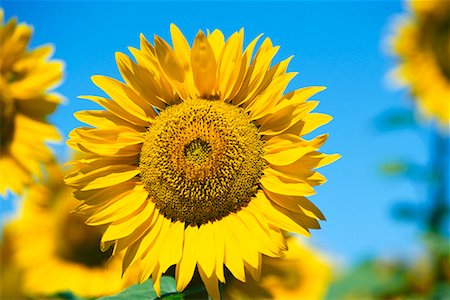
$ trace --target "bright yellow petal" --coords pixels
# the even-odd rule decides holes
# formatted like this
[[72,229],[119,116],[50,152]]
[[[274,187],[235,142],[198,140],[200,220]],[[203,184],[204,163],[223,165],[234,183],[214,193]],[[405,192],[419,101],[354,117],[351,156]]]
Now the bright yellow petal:
[[184,222],[176,221],[171,224],[170,228],[165,240],[164,245],[167,250],[163,252],[163,253],[160,257],[159,261],[160,267],[162,272],[164,272],[171,266],[177,264],[181,260],[183,247],[184,233]]
[[216,259],[215,256],[215,248],[214,233],[212,227],[214,226],[209,222],[200,226],[197,232],[197,240],[198,244],[196,248],[196,255],[199,267],[204,271],[207,277],[211,277],[214,271]]
[[201,266],[200,265],[198,269],[202,280],[204,283],[209,296],[213,299],[221,300],[221,297],[219,289],[218,280],[217,276],[213,273],[211,276],[207,276],[205,272],[203,270]]
[[287,216],[279,211],[275,208],[273,206],[264,194],[263,192],[257,192],[256,199],[253,203],[263,211],[264,215],[267,219],[270,222],[274,225],[284,230],[298,233],[309,237],[310,235],[309,231],[305,228],[299,225]]
[[218,84],[219,82],[218,91],[219,95],[222,100],[227,100],[232,92],[237,79],[239,75],[240,66],[242,62],[243,34],[243,29],[239,33],[235,33],[229,38],[225,44],[221,57],[218,68]]
[[187,226],[185,230],[182,257],[179,263],[176,267],[176,283],[178,291],[183,291],[189,283],[194,273],[197,262],[196,255],[196,249],[198,241],[197,238],[197,233],[198,229],[197,226]]
[[314,190],[309,184],[300,182],[289,182],[274,175],[263,175],[260,181],[261,184],[264,189],[274,193],[291,196],[310,196],[315,194]]
[[155,208],[155,204],[151,201],[147,201],[131,215],[127,218],[115,221],[110,224],[104,233],[102,237],[102,242],[109,241],[113,241],[118,239],[123,238],[129,235],[146,220],[153,214]]
[[94,83],[97,86],[107,93],[119,106],[128,111],[143,121],[147,122],[151,122],[151,119],[155,117],[156,113],[146,100],[137,94],[130,88],[126,85],[112,78],[105,76],[98,75],[96,76],[92,76],[91,79]]
[[212,92],[215,84],[216,78],[216,62],[212,48],[209,43],[202,31],[199,31],[194,41],[191,56],[193,73],[196,86],[200,94],[199,96],[203,98],[207,98],[212,95]]
[[217,62],[218,60],[219,62],[221,55],[222,51],[225,44],[225,39],[223,33],[219,30],[215,29],[211,34],[208,34],[208,41],[212,47]]

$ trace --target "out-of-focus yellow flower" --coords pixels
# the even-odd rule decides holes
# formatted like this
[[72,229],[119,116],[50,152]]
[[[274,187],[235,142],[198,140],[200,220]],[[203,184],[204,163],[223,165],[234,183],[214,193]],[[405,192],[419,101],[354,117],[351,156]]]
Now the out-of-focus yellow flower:
[[5,195],[8,189],[17,194],[22,192],[24,186],[32,182],[35,177],[40,177],[42,170],[42,163],[49,163],[53,157],[49,148],[45,145],[45,141],[60,141],[60,136],[56,128],[47,122],[47,116],[52,113],[61,101],[61,96],[47,91],[59,83],[62,77],[63,64],[58,61],[47,61],[52,51],[52,47],[48,45],[31,50],[27,50],[28,44],[32,34],[32,28],[24,23],[18,24],[16,19],[11,19],[5,25],[3,21],[4,13],[0,7],[0,159],[0,195]]
[[10,225],[3,226],[3,231],[0,246],[0,299],[10,300],[14,300],[25,299],[22,289],[22,273],[18,266],[14,263],[13,256],[13,251],[12,247],[14,235],[10,231]]
[[224,282],[224,264],[241,282],[246,280],[245,270],[259,272],[261,255],[280,256],[287,247],[281,230],[309,235],[308,228],[319,228],[318,220],[324,216],[306,197],[315,193],[313,187],[326,182],[325,178],[315,170],[338,159],[339,155],[328,155],[318,151],[329,135],[321,135],[308,141],[301,137],[331,120],[330,116],[311,112],[317,105],[318,101],[306,101],[324,87],[307,87],[283,94],[295,73],[286,72],[290,58],[271,66],[271,61],[279,49],[267,37],[253,56],[258,37],[243,49],[244,31],[236,32],[226,40],[219,29],[207,34],[199,31],[191,48],[178,27],[171,25],[173,48],[156,35],[153,46],[142,35],[140,49],[130,48],[136,62],[120,52],[116,54],[117,63],[125,83],[105,76],[92,76],[93,82],[108,94],[111,99],[93,96],[84,96],[107,110],[78,112],[75,117],[91,126],[72,130],[68,144],[75,149],[86,154],[86,158],[78,161],[76,171],[66,178],[66,183],[76,188],[76,197],[84,202],[79,209],[91,215],[87,222],[92,225],[110,224],[102,238],[103,250],[113,245],[117,251],[125,250],[124,267],[141,262],[141,282],[152,276],[158,294],[161,276],[171,265],[176,265],[177,290],[182,291],[190,282],[196,267],[212,298],[219,298],[218,281]]
[[50,295],[61,292],[70,291],[76,295],[84,297],[95,297],[117,293],[133,282],[132,276],[137,275],[132,273],[126,279],[121,279],[121,258],[118,256],[108,261],[110,253],[102,253],[99,248],[101,236],[101,228],[95,228],[85,225],[86,217],[71,213],[78,203],[72,196],[72,190],[63,183],[63,177],[57,167],[51,167],[48,185],[33,185],[29,190],[23,204],[20,217],[9,225],[11,238],[14,261],[23,272],[23,292],[27,295],[33,296]]
[[393,42],[393,51],[398,55],[400,63],[396,73],[402,84],[409,86],[420,110],[425,116],[437,119],[445,129],[450,125],[450,1],[414,1],[409,1],[411,11],[410,15],[403,20],[399,26]]
[[269,299],[292,300],[314,300],[323,299],[327,291],[328,286],[331,281],[331,265],[313,249],[292,237],[288,239],[288,245],[289,249],[283,258],[278,258],[264,257],[262,261],[262,271],[259,280],[250,279],[245,283],[234,280],[229,281],[224,288],[224,299]]

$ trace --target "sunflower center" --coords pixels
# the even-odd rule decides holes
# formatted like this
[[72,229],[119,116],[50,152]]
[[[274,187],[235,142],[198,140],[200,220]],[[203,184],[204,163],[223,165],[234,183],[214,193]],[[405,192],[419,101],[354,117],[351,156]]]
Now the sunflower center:
[[10,99],[5,91],[4,87],[0,82],[0,88],[4,89],[0,93],[0,125],[1,123],[0,130],[0,155],[6,152],[13,138],[14,130],[15,111],[16,111],[15,107],[14,102]]
[[139,162],[142,181],[154,202],[164,216],[173,220],[179,220],[191,225],[199,225],[222,218],[245,207],[256,192],[264,164],[262,157],[263,149],[257,128],[240,108],[218,101],[194,99],[167,108],[156,118],[146,133]]
[[64,219],[61,227],[57,252],[59,257],[65,260],[81,264],[88,267],[102,267],[107,261],[112,252],[112,248],[106,252],[101,252],[99,245],[102,233],[101,229],[94,227],[90,227],[85,224],[86,217],[78,214],[73,214],[69,213]]
[[203,140],[199,139],[196,139],[192,141],[185,147],[185,154],[186,160],[191,161],[195,163],[202,163],[206,161],[208,159],[211,152],[211,147],[209,143]]
[[432,52],[439,68],[443,75],[450,81],[450,13],[449,15],[450,4],[439,11],[438,10],[430,12],[424,16],[421,35],[425,45],[427,45]]

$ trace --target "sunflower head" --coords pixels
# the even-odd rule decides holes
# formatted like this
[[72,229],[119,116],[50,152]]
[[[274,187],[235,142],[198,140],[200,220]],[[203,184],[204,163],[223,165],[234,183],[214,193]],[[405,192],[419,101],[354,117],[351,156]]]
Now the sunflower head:
[[410,14],[401,23],[393,40],[393,50],[398,55],[400,62],[397,72],[398,76],[405,85],[409,85],[421,112],[426,116],[437,119],[445,129],[450,123],[450,3],[446,1],[413,1],[409,2],[411,10]]
[[[29,184],[37,177],[41,176],[42,163],[47,164],[52,161],[52,153],[45,144],[45,141],[60,141],[60,136],[56,129],[46,121],[47,116],[54,111],[61,100],[61,96],[47,92],[60,81],[62,76],[62,63],[55,61],[47,61],[52,51],[52,47],[47,45],[28,51],[28,45],[32,35],[32,28],[24,23],[18,24],[14,18],[3,24],[4,12],[0,7],[0,118],[1,122],[0,131],[0,172],[2,179],[0,183],[0,195],[5,195],[8,189],[16,193],[20,193],[25,185]],[[33,137],[33,143],[29,142],[30,137]]]
[[258,135],[258,130],[242,109],[222,102],[202,99],[190,99],[179,104],[169,107],[158,116],[145,134],[140,159],[141,178],[147,190],[152,196],[157,207],[164,216],[174,221],[178,220],[189,225],[199,225],[218,220],[245,207],[256,193],[264,165],[262,158],[263,144]]
[[104,110],[78,112],[75,117],[90,126],[74,129],[67,144],[86,155],[76,162],[76,170],[66,177],[66,183],[76,189],[75,196],[83,202],[78,209],[90,215],[86,223],[93,225],[108,225],[100,243],[103,251],[114,245],[114,252],[126,251],[123,261],[124,272],[129,266],[139,265],[141,282],[152,276],[158,294],[161,275],[174,265],[178,290],[184,290],[197,269],[211,297],[219,298],[218,281],[225,282],[224,266],[238,279],[243,282],[249,274],[256,276],[260,271],[262,255],[278,257],[287,249],[282,230],[309,235],[309,228],[319,228],[318,220],[325,217],[306,197],[314,194],[313,186],[324,184],[325,178],[314,169],[335,161],[340,156],[323,154],[319,150],[328,137],[324,134],[309,141],[301,137],[331,120],[330,116],[311,112],[319,102],[307,100],[324,87],[307,87],[284,93],[295,73],[286,72],[290,58],[273,65],[272,60],[279,49],[267,38],[256,48],[261,35],[244,48],[244,31],[235,32],[226,40],[219,30],[206,33],[199,31],[191,47],[177,26],[171,25],[172,46],[156,35],[153,46],[141,35],[140,49],[130,48],[134,60],[121,53],[116,53],[116,60],[124,82],[104,76],[92,76],[93,80],[109,97],[81,96],[102,106]]

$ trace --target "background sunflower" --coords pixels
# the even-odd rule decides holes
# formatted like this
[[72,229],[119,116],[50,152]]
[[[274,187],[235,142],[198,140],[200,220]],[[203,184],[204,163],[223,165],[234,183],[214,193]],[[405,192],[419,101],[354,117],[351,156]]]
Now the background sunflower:
[[294,237],[289,237],[287,241],[289,249],[281,259],[264,257],[262,261],[262,272],[259,282],[252,279],[245,283],[240,282],[232,278],[230,280],[224,288],[223,299],[278,299],[282,300],[291,299],[323,299],[326,293],[332,278],[332,269],[329,261],[323,257],[314,249],[298,240]]
[[108,261],[110,253],[102,253],[98,248],[102,232],[97,228],[92,228],[84,224],[86,217],[71,213],[77,204],[71,193],[71,189],[63,184],[61,170],[56,166],[51,166],[51,174],[46,184],[37,184],[30,188],[24,201],[18,218],[7,225],[8,231],[2,248],[11,260],[8,265],[18,271],[18,280],[8,287],[9,291],[20,290],[23,295],[34,297],[49,297],[69,292],[84,297],[90,298],[113,294],[135,282],[137,274],[131,272],[128,277],[121,279],[121,267],[119,257]]
[[394,53],[398,55],[399,65],[396,71],[397,78],[405,85],[409,87],[420,110],[424,115],[430,118],[436,118],[444,130],[448,130],[450,122],[450,1],[407,1],[411,12],[399,22],[397,32],[392,41]]
[[18,194],[22,192],[23,188],[42,175],[42,164],[49,164],[53,159],[52,151],[45,145],[46,141],[60,141],[61,137],[55,127],[47,122],[47,116],[53,112],[61,101],[61,96],[48,91],[59,83],[62,77],[63,62],[48,59],[52,52],[52,47],[48,45],[39,47],[28,51],[29,42],[32,34],[32,28],[24,23],[17,24],[17,20],[13,18],[4,24],[4,12],[0,7],[0,126],[0,194],[3,198],[8,190]]

